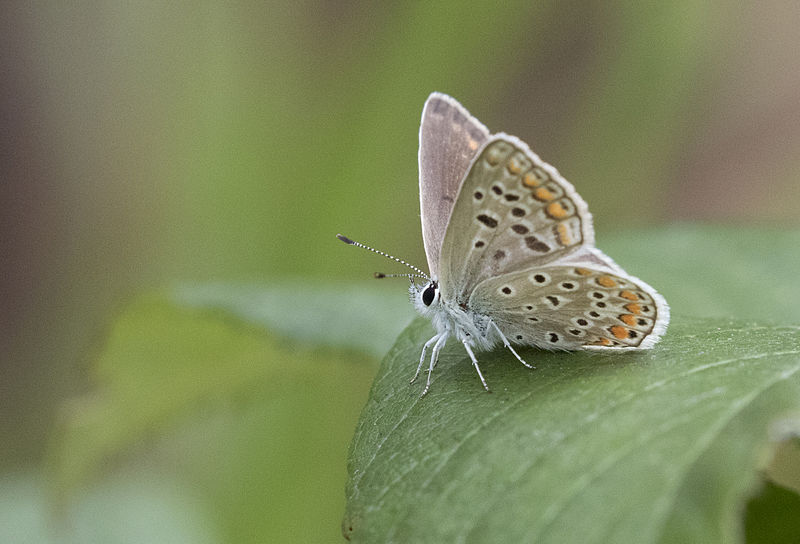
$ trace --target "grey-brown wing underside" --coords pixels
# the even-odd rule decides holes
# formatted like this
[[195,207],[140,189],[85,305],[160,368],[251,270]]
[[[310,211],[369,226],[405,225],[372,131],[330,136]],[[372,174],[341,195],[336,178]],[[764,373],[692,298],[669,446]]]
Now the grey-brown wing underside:
[[451,215],[460,186],[472,161],[489,137],[489,131],[462,106],[449,96],[439,93],[432,93],[427,100],[423,110],[419,137],[420,205],[423,239],[430,273],[434,277],[438,276],[439,259],[446,228]]
[[484,279],[516,271],[545,265],[592,247],[594,240],[591,216],[585,203],[572,186],[556,170],[533,153],[524,142],[512,136],[498,134],[491,136],[474,161],[462,185],[447,228],[440,259],[439,282],[443,299],[460,305],[466,303],[473,289]]
[[564,264],[560,262],[489,278],[480,283],[471,294],[468,308],[492,319],[511,342],[548,349],[588,349],[648,348],[656,343],[665,330],[669,319],[669,308],[665,300],[651,287],[637,278],[628,275],[597,250],[591,250],[591,258],[575,264]]

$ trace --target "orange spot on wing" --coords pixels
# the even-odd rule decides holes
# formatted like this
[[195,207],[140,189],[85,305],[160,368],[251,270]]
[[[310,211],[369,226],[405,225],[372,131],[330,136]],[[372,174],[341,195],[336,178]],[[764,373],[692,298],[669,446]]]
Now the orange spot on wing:
[[510,160],[507,166],[508,171],[512,174],[516,175],[520,173],[521,172],[521,168],[517,161],[513,159],[511,160]]
[[636,319],[634,315],[630,314],[624,314],[619,316],[619,319],[625,323],[626,324],[632,327],[636,325]]
[[547,215],[555,219],[562,219],[568,215],[567,211],[564,208],[559,202],[553,202],[547,205],[546,210]]
[[541,183],[533,172],[527,172],[523,177],[523,184],[529,187],[536,187]]
[[474,151],[478,149],[479,145],[478,142],[472,139],[470,139],[468,143],[469,148]]
[[578,274],[583,276],[587,276],[592,274],[592,271],[588,269],[584,268],[576,268],[575,271]]
[[590,345],[608,346],[612,343],[611,342],[608,338],[601,338],[595,342],[594,342]]
[[636,294],[632,292],[627,290],[624,290],[620,292],[619,296],[628,300],[637,301],[639,298]]
[[544,187],[540,187],[535,190],[533,194],[534,198],[540,201],[548,201],[553,199],[554,195],[549,190]]
[[625,309],[633,314],[637,314],[637,315],[641,313],[641,306],[637,303],[630,303],[624,306]]
[[557,225],[557,230],[560,242],[562,245],[567,246],[571,244],[572,242],[570,234],[566,224],[561,223]]
[[596,279],[597,283],[601,286],[609,288],[616,286],[617,284],[614,279],[613,279],[609,276],[602,276]]
[[620,339],[624,339],[628,337],[628,331],[624,326],[616,325],[609,328],[609,330],[616,338]]

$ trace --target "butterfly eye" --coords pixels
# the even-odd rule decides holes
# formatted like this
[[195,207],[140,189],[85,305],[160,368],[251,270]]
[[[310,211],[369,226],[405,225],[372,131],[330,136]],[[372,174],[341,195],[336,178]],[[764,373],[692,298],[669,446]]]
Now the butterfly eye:
[[430,306],[435,298],[436,292],[436,284],[430,284],[425,289],[422,294],[422,300],[425,306]]

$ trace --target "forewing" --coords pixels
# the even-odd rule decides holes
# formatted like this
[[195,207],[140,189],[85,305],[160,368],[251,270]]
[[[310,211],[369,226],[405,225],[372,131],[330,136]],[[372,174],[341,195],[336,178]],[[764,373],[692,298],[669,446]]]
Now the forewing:
[[430,272],[432,276],[438,276],[438,265],[445,231],[452,212],[460,184],[477,152],[489,137],[489,131],[453,98],[439,93],[433,93],[427,100],[423,110],[419,136],[420,204],[423,238]]
[[[598,349],[647,348],[656,343],[665,330],[669,319],[669,309],[663,298],[647,284],[626,274],[617,267],[618,272],[612,272],[605,266],[559,264],[518,271],[484,280],[474,290],[469,300],[469,308],[492,319],[510,342],[550,349]],[[605,257],[597,251],[598,258]]]
[[442,248],[439,279],[443,299],[465,304],[476,285],[487,278],[533,267],[540,267],[567,256],[583,247],[592,247],[594,242],[591,216],[585,203],[570,184],[552,167],[532,152],[525,143],[512,136],[498,134],[492,136],[472,164],[458,195],[447,229]]

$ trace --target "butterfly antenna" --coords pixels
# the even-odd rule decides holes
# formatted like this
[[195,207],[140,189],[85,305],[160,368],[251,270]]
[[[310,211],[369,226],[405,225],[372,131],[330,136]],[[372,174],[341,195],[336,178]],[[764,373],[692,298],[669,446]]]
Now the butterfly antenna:
[[[415,271],[417,276],[430,280],[430,277],[418,268],[400,259],[371,247],[352,240],[344,235],[337,234],[337,238],[348,245],[353,245],[370,251],[395,261],[406,266]],[[395,275],[388,275],[376,273],[375,277],[377,278],[397,276]],[[411,275],[403,275],[407,277]]]
[[415,274],[411,273],[407,274],[387,274],[379,272],[375,272],[373,276],[377,279],[390,278],[399,277],[403,277],[407,278],[413,282],[413,278],[417,278],[417,277],[429,280],[428,276],[423,276],[419,274]]

